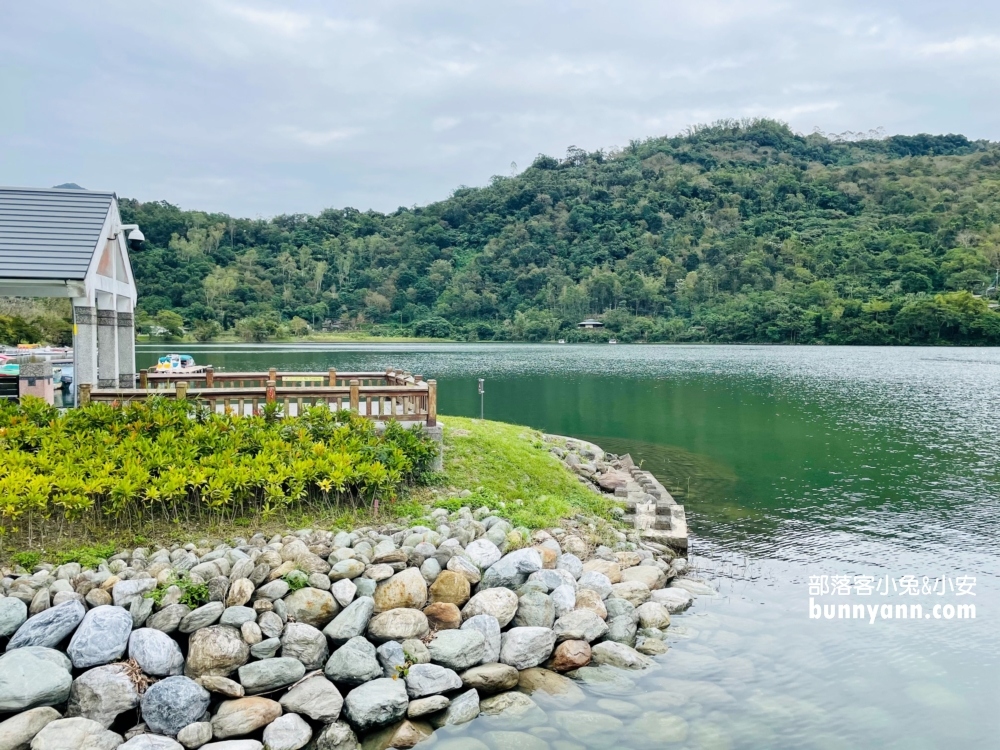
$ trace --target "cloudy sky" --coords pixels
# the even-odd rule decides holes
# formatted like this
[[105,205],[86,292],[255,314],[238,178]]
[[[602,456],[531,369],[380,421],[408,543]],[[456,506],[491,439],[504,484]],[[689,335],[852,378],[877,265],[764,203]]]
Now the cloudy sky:
[[951,0],[784,2],[780,0],[532,0],[395,0],[271,2],[264,0],[106,0],[97,2],[34,0],[0,6],[0,184],[43,186],[72,182],[146,200],[163,199],[183,206],[256,217],[348,206],[389,210],[444,198],[458,185],[478,185],[527,165],[539,153],[562,155],[570,144],[591,150],[626,145],[630,139],[677,133],[689,125],[732,117],[767,116],[787,121],[795,131],[865,131],[882,126],[887,133],[960,132],[974,138],[1000,139],[1000,4]]

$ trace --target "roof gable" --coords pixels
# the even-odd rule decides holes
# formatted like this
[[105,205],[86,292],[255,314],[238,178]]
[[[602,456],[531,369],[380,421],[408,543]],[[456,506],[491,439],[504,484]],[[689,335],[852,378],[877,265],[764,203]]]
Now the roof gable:
[[84,279],[98,244],[115,193],[67,189],[0,188],[0,278],[47,279]]

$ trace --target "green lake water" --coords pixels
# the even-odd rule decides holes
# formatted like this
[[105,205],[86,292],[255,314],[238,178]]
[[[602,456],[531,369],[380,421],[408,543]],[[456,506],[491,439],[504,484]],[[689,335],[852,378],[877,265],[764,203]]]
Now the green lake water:
[[[629,452],[655,473],[685,506],[691,533],[691,564],[720,591],[673,618],[667,653],[647,673],[629,673],[617,684],[583,687],[587,698],[580,704],[544,703],[545,715],[513,727],[477,720],[455,731],[455,747],[507,748],[882,748],[1000,748],[1000,477],[1000,349],[849,348],[728,346],[400,345],[276,345],[188,346],[197,361],[227,369],[352,370],[400,367],[439,381],[439,413],[479,416],[478,377],[486,380],[485,417],[593,440],[611,452]],[[936,605],[976,604],[976,619],[899,619],[810,619],[810,588],[827,576],[873,576],[889,593],[813,596],[817,604],[920,604],[928,616]],[[139,367],[149,367],[165,348],[139,346]],[[971,593],[960,596],[954,585],[958,578],[976,581]],[[916,576],[919,593],[904,595],[903,576]]]

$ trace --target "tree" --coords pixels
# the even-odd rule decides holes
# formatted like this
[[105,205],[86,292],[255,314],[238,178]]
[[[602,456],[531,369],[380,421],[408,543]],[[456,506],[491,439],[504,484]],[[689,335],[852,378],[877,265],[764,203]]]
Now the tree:
[[161,310],[155,317],[155,323],[162,331],[161,335],[168,340],[180,339],[184,335],[183,319],[179,314],[171,310]]

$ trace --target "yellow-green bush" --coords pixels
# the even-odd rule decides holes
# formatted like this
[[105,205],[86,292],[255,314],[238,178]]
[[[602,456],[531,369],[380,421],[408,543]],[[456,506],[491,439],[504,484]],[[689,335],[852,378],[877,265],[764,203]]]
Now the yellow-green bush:
[[393,499],[404,484],[418,481],[429,469],[437,447],[425,436],[392,423],[379,435],[372,422],[345,412],[336,413],[319,406],[298,417],[280,419],[274,408],[252,417],[216,414],[196,402],[155,398],[122,406],[97,403],[63,413],[38,400],[28,398],[20,405],[0,405],[0,533],[14,533],[51,526],[51,522],[100,521],[131,526],[149,520],[228,520],[260,514],[266,516],[279,509],[294,506],[367,505],[380,499]]

